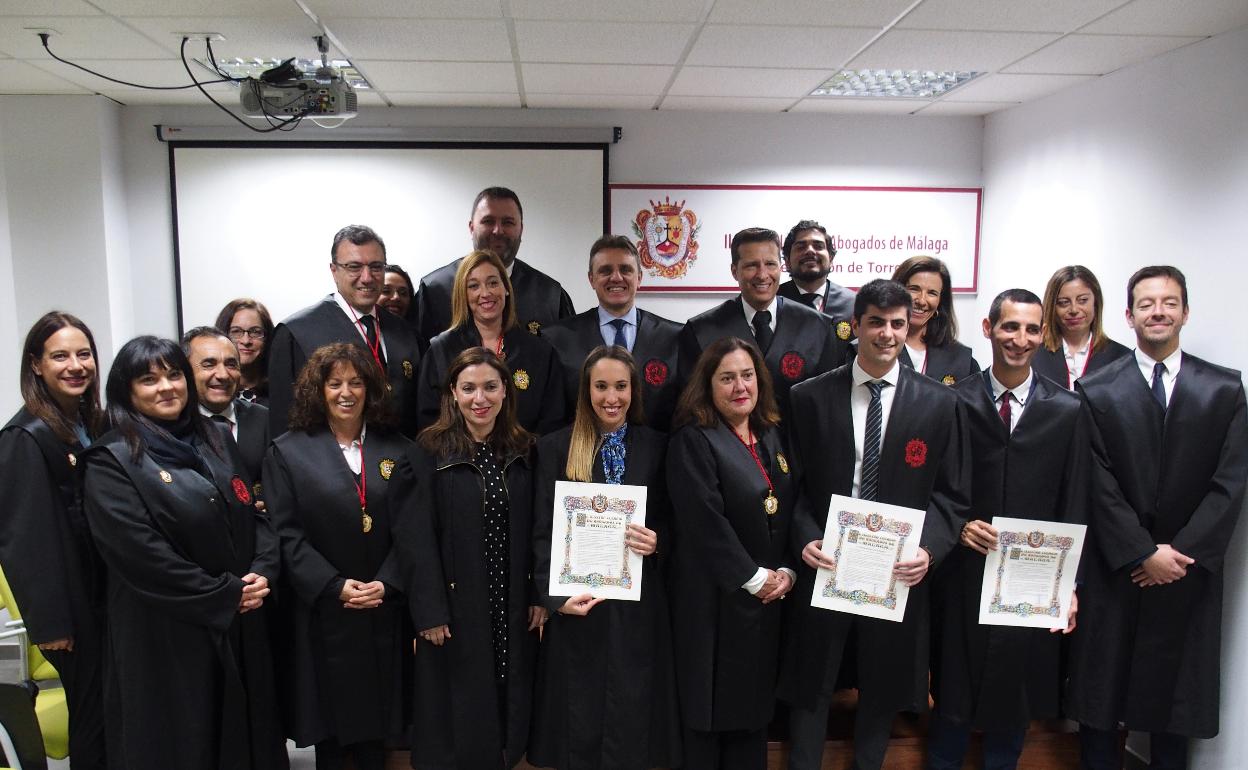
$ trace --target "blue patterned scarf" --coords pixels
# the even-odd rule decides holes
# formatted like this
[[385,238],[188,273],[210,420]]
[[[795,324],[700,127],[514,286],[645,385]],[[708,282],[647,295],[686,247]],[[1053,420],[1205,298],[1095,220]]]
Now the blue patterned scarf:
[[615,431],[604,435],[602,439],[601,452],[604,476],[607,484],[621,484],[625,472],[626,452],[625,439],[629,425],[626,423]]

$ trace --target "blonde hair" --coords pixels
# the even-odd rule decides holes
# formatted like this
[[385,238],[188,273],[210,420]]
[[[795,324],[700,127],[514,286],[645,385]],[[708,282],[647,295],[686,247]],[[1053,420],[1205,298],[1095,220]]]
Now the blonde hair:
[[517,320],[513,302],[514,295],[509,275],[500,257],[491,251],[477,250],[466,255],[460,262],[455,275],[451,299],[451,317],[450,328],[455,329],[466,325],[473,320],[468,304],[467,293],[467,283],[469,274],[479,266],[487,264],[496,268],[505,291],[503,319],[503,332],[508,331],[516,326]]
[[640,379],[634,358],[624,347],[601,345],[590,352],[582,366],[579,381],[579,390],[576,401],[576,411],[572,428],[565,474],[569,481],[592,482],[593,461],[601,445],[600,427],[593,409],[589,394],[591,371],[600,360],[612,360],[622,362],[629,371],[630,389],[630,404],[626,414],[626,423],[639,424],[643,419],[642,395]]
[[1062,340],[1059,314],[1056,305],[1059,293],[1066,284],[1077,280],[1085,283],[1092,293],[1095,307],[1090,326],[1091,338],[1091,351],[1095,352],[1103,348],[1108,339],[1103,330],[1102,320],[1103,314],[1103,293],[1098,279],[1089,269],[1081,265],[1073,265],[1060,268],[1051,276],[1046,287],[1043,303],[1043,310],[1045,327],[1044,338],[1044,347],[1052,353],[1062,349]]

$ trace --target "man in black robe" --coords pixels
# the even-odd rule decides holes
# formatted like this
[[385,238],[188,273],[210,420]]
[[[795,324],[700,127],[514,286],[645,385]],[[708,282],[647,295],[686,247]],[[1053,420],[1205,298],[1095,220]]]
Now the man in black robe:
[[[538,334],[544,326],[576,314],[571,299],[556,280],[516,258],[523,232],[523,210],[516,192],[504,187],[491,187],[479,192],[474,202],[468,228],[474,249],[492,251],[501,258],[508,270],[515,296],[516,313],[519,324],[533,334]],[[422,277],[415,298],[415,322],[422,345],[450,327],[452,290],[455,276],[460,260],[456,260]]]
[[349,225],[338,231],[333,240],[330,268],[337,290],[317,303],[295,313],[277,326],[272,338],[269,357],[270,435],[276,438],[286,431],[294,384],[302,367],[315,350],[325,345],[338,342],[351,342],[367,349],[386,375],[390,399],[390,407],[397,416],[399,430],[411,438],[416,434],[416,379],[420,355],[417,336],[406,322],[376,306],[384,280],[386,254],[384,242],[370,227],[358,225]]
[[582,365],[589,353],[599,345],[621,345],[633,354],[642,382],[642,399],[646,425],[667,432],[678,394],[678,337],[682,325],[635,307],[635,298],[642,276],[636,245],[625,236],[604,235],[591,246],[588,277],[600,303],[597,307],[543,329],[542,334],[558,353],[565,375],[565,393],[569,400],[568,416],[574,415]]
[[[897,622],[814,608],[804,599],[788,617],[778,695],[790,704],[791,769],[816,770],[821,765],[830,701],[843,660],[856,672],[859,694],[854,743],[855,768],[880,768],[897,710],[919,711],[926,707],[928,686],[929,608],[925,576],[953,547],[967,508],[964,417],[953,391],[900,365],[897,359],[906,339],[911,300],[906,288],[895,282],[875,279],[857,293],[853,323],[859,343],[854,361],[794,387],[792,397],[791,451],[798,467],[799,496],[791,532],[791,548],[802,557],[795,597],[811,597],[817,568],[833,569],[835,562],[821,550],[830,498],[834,493],[927,511],[917,558],[895,563],[894,574],[911,589],[903,621]],[[850,636],[857,636],[857,651],[846,647]]]
[[[954,388],[964,407],[970,440],[971,509],[956,546],[934,576],[933,589],[935,627],[932,678],[936,708],[929,733],[928,768],[934,770],[961,769],[972,729],[983,730],[984,767],[991,768],[1016,767],[1030,720],[1058,718],[1062,680],[1060,635],[1041,629],[979,624],[981,585],[986,555],[999,547],[999,533],[990,523],[994,516],[1083,524],[1087,518],[1090,448],[1078,397],[1032,369],[1032,359],[1043,346],[1043,316],[1041,300],[1029,290],[1011,289],[996,296],[982,328],[992,344],[993,365],[978,376],[965,378]],[[1077,600],[1073,598],[1064,633],[1074,630]]]
[[256,403],[243,401],[236,398],[241,381],[241,368],[236,346],[228,336],[214,327],[201,326],[184,333],[181,343],[194,372],[200,413],[225,429],[238,447],[242,462],[241,474],[252,487],[253,497],[260,498],[261,467],[269,442],[269,415],[267,407]]
[[782,252],[790,279],[781,284],[778,292],[780,296],[799,301],[831,318],[835,333],[840,340],[847,341],[852,338],[851,320],[854,306],[854,292],[828,280],[836,250],[825,227],[813,220],[801,220],[791,228],[782,245]]
[[1127,320],[1136,333],[1137,350],[1075,383],[1092,422],[1094,516],[1091,523],[1095,546],[1087,553],[1080,628],[1075,638],[1068,715],[1081,723],[1082,765],[1089,768],[1119,767],[1117,727],[1151,733],[1151,767],[1185,768],[1190,738],[1213,738],[1219,731],[1220,644],[1224,557],[1242,504],[1248,470],[1248,423],[1240,374],[1180,351],[1180,332],[1189,315],[1186,279],[1174,266],[1151,266],[1137,271],[1129,281]]
[[780,240],[777,232],[764,228],[748,228],[735,234],[731,242],[731,271],[741,290],[738,296],[690,319],[679,335],[679,371],[683,382],[693,370],[701,351],[717,340],[726,337],[735,337],[756,343],[772,376],[777,403],[785,426],[790,416],[789,393],[793,385],[838,367],[846,354],[847,345],[834,334],[829,319],[801,303],[776,296],[780,281]]

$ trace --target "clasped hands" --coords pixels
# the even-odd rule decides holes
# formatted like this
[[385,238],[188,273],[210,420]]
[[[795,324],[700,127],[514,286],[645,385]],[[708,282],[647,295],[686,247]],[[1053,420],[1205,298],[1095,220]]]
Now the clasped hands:
[[377,580],[366,582],[348,578],[344,582],[338,598],[343,602],[343,607],[347,609],[369,609],[378,607],[382,604],[385,593],[385,584]]
[[[920,548],[915,559],[897,561],[894,565],[893,572],[907,587],[913,587],[922,581],[930,566],[930,556],[926,548]],[[823,539],[809,541],[802,551],[802,560],[813,569],[836,569],[836,561],[827,554],[822,551]]]
[[261,607],[265,598],[270,594],[270,588],[267,578],[254,572],[240,577],[244,584],[238,607],[239,614],[243,614]]
[[1131,572],[1131,581],[1141,588],[1172,583],[1186,576],[1188,567],[1194,564],[1195,560],[1176,550],[1168,544],[1158,544],[1155,552]]

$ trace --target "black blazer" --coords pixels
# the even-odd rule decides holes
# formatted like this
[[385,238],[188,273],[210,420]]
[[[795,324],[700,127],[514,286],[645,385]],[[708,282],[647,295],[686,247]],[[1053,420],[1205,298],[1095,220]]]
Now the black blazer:
[[[1070,381],[1069,373],[1062,346],[1055,351],[1051,351],[1042,346],[1033,359],[1032,365],[1034,370],[1060,385],[1070,390],[1074,390],[1074,383]],[[1100,349],[1093,351],[1091,356],[1087,361],[1084,373],[1085,376],[1101,369],[1121,357],[1131,355],[1131,349],[1109,338]]]
[[[946,346],[928,346],[924,375],[943,384],[951,386],[964,379],[980,372],[981,368],[975,360],[969,347],[956,341]],[[906,348],[903,348],[898,359],[902,365],[912,370],[914,366]]]
[[[646,425],[660,431],[667,432],[679,393],[678,337],[683,325],[637,308],[637,333],[632,351],[642,383],[642,398]],[[597,307],[544,328],[541,334],[557,351],[564,372],[564,392],[567,399],[569,421],[574,415],[581,369],[586,358],[593,349],[604,344],[600,330]]]
[[[560,319],[573,316],[575,311],[570,297],[557,281],[523,261],[516,259],[510,276],[519,328],[536,335],[546,326]],[[462,257],[422,277],[413,300],[415,324],[420,340],[430,340],[450,328],[451,316],[451,298],[454,279]]]
[[235,399],[234,403],[238,435],[237,442],[245,478],[253,485],[253,492],[257,497],[261,497],[262,487],[260,483],[263,462],[270,443],[270,425],[269,408],[260,404]]
[[[294,314],[278,325],[270,342],[269,364],[270,412],[270,435],[275,438],[286,432],[289,412],[293,402],[293,385],[308,358],[321,346],[339,342],[353,343],[367,350],[367,346],[358,329],[343,311],[331,294],[319,302]],[[406,322],[383,309],[374,310],[385,346],[386,370],[391,408],[397,417],[400,431],[409,437],[416,433],[416,376],[421,361],[417,336]]]
[[[850,324],[853,314],[856,295],[853,291],[827,280],[825,288],[825,301],[821,312],[830,318],[835,332],[839,339],[847,341],[854,338]],[[802,292],[792,279],[782,283],[777,292],[781,296],[801,303]]]

